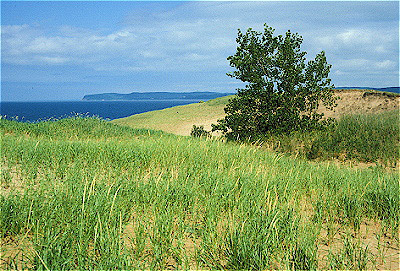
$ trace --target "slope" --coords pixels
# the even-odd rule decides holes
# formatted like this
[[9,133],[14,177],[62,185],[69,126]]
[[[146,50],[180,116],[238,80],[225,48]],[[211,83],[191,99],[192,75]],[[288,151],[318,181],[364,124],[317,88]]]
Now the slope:
[[[211,130],[211,124],[224,117],[224,108],[232,96],[227,96],[205,102],[173,107],[161,110],[148,112],[119,119],[113,121],[114,123],[129,126],[135,128],[146,128],[160,130],[179,135],[189,135],[193,125],[203,125],[207,130]],[[324,113],[326,117],[330,117],[337,118],[345,114],[366,113],[376,113],[399,109],[400,95],[392,93],[381,92],[370,90],[349,89],[341,90],[335,90],[335,96],[338,97],[337,106],[333,112],[320,107],[319,111]]]

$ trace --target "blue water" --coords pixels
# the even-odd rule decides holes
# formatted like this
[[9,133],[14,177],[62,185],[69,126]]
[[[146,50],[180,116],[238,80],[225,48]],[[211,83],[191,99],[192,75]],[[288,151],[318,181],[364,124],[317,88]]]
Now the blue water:
[[111,120],[145,112],[162,109],[179,105],[183,105],[198,102],[198,100],[154,100],[150,101],[68,101],[46,102],[0,102],[0,115],[9,119],[17,117],[19,121],[32,122],[51,119],[49,118],[63,118],[80,114],[91,116],[97,116],[102,118]]

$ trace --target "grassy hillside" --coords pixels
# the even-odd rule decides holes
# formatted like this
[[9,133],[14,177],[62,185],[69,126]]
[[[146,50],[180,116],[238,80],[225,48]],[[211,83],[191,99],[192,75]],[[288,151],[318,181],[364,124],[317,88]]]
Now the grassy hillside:
[[362,170],[349,169],[325,164],[313,164],[275,154],[254,146],[240,145],[211,140],[177,136],[149,130],[138,130],[95,119],[76,118],[32,124],[1,120],[1,193],[0,198],[1,269],[61,270],[66,269],[314,269],[399,269],[399,214],[400,210],[398,173],[383,170],[378,167]]
[[[113,121],[113,122],[135,128],[146,128],[165,131],[166,132],[181,135],[189,135],[193,125],[204,125],[206,130],[211,130],[211,123],[214,123],[225,116],[223,109],[228,102],[231,96],[208,101],[204,103],[200,103],[192,104],[139,114]],[[384,92],[380,92],[369,90],[360,90],[335,90],[335,95],[339,98],[338,105],[334,111],[330,111],[320,107],[320,112],[322,112],[328,117],[338,118],[343,115],[350,114],[378,113],[386,111],[399,110],[400,98],[400,94],[388,93],[386,96]]]
[[204,125],[206,129],[211,130],[211,123],[216,123],[217,120],[223,118],[225,114],[223,109],[231,97],[230,95],[205,102],[173,107],[161,110],[148,112],[131,116],[129,117],[119,119],[112,121],[115,123],[128,126],[135,128],[145,128],[165,131],[166,132],[181,135],[189,135],[193,125]]

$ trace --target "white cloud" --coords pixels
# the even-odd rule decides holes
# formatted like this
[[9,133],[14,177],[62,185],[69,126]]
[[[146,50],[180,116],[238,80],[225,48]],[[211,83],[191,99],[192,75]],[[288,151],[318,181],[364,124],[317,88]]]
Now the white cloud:
[[4,35],[12,34],[16,33],[20,33],[24,30],[29,28],[29,26],[28,24],[25,24],[21,25],[5,25],[1,27],[1,34]]
[[371,33],[371,32],[359,29],[350,29],[343,32],[342,32],[337,35],[337,39],[341,42],[345,44],[351,44],[358,43],[356,44],[363,43],[361,44],[369,43],[373,40],[374,36],[377,33]]
[[359,50],[368,49],[368,50],[373,49],[377,52],[385,52],[387,51],[386,47],[391,46],[396,41],[396,37],[393,32],[393,29],[389,30],[384,30],[366,29],[361,28],[357,29],[350,29],[340,30],[333,34],[321,36],[315,38],[316,42],[322,46],[328,49],[338,49],[351,48],[358,47]]
[[388,60],[383,60],[385,61],[376,62],[375,65],[376,68],[384,70],[391,69],[397,68],[396,67],[396,63],[394,61]]
[[[57,35],[51,36],[40,33],[33,26],[5,26],[7,35],[3,36],[3,44],[2,53],[4,57],[2,62],[17,64],[58,64],[65,63],[81,65],[97,62],[97,66],[114,67],[118,70],[118,62],[130,62],[131,69],[149,70],[160,69],[191,69],[197,66],[189,61],[206,61],[211,58],[226,57],[220,52],[231,45],[228,38],[212,35],[200,22],[169,25],[165,25],[164,29],[138,28],[128,26],[115,32],[104,35],[95,34],[88,31],[86,36],[76,32],[64,26]],[[170,59],[174,61],[167,61],[168,65],[156,65],[151,61],[145,62],[152,59],[158,63]],[[105,64],[101,65],[102,61],[113,61],[112,65]],[[19,35],[22,29],[29,35]]]
[[63,57],[55,57],[39,56],[41,57],[37,57],[37,60],[41,62],[44,62],[50,64],[64,64],[70,61],[68,60],[70,59]]
[[351,59],[347,60],[341,60],[338,64],[338,66],[343,68],[350,69],[356,69],[365,68],[366,66],[370,66],[371,61],[366,59]]
[[[230,70],[226,58],[235,52],[237,29],[246,30],[249,26],[261,31],[264,22],[277,29],[276,34],[282,34],[288,29],[298,32],[304,37],[304,47],[312,58],[319,50],[325,50],[336,74],[369,70],[392,71],[398,68],[398,27],[394,29],[392,24],[380,23],[380,25],[349,22],[353,18],[359,16],[361,22],[367,20],[372,11],[359,11],[355,9],[342,20],[342,10],[335,6],[360,5],[353,3],[340,3],[334,5],[325,3],[253,2],[189,2],[170,9],[154,9],[135,11],[125,19],[124,24],[119,28],[106,32],[96,29],[78,28],[66,25],[59,26],[58,31],[50,33],[45,31],[39,26],[25,24],[2,26],[2,62],[23,65],[78,65],[96,71],[123,71],[127,72],[146,71],[179,71]],[[151,3],[151,5],[163,5],[160,3]]]
[[357,83],[361,78],[368,79],[370,85],[379,86],[398,85],[398,78],[399,74],[398,67],[399,60],[398,27],[390,24],[379,23],[379,25],[375,24],[368,26],[364,26],[340,29],[341,28],[332,29],[329,35],[323,34],[317,35],[314,39],[316,47],[326,50],[328,57],[328,61],[333,65],[332,70],[332,78],[336,85],[344,86],[346,85],[350,86],[365,85],[366,83]]
[[27,46],[22,49],[28,53],[56,53],[64,52],[66,48],[66,44],[71,42],[68,38],[62,38],[58,37],[54,38],[42,37],[38,37],[28,42],[30,42]]
[[336,70],[335,69],[334,74],[340,76],[346,74],[346,73],[340,70]]
[[375,52],[378,53],[382,54],[384,53],[388,53],[388,50],[385,46],[379,45],[375,47]]
[[344,59],[338,60],[334,68],[334,74],[339,75],[355,73],[364,74],[390,74],[397,73],[398,75],[398,70],[397,63],[391,60],[385,60],[379,61],[381,60],[367,59]]

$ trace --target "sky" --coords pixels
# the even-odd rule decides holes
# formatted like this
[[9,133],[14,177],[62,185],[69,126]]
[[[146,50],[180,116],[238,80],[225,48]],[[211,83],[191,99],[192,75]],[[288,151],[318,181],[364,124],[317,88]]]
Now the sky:
[[84,95],[109,92],[121,93],[162,91],[179,92],[205,91],[234,92],[244,84],[239,81],[225,74],[232,70],[226,57],[235,54],[237,31],[251,28],[262,31],[265,23],[276,30],[275,35],[283,34],[288,30],[299,33],[303,38],[302,50],[306,51],[309,60],[322,50],[326,52],[328,63],[332,64],[330,76],[335,86],[378,87],[399,86],[399,2],[344,1],[332,2],[320,1],[304,2],[281,1],[233,2],[205,1],[176,2],[100,1],[85,2],[77,1],[1,1],[1,101],[75,100],[80,100]]

